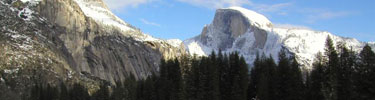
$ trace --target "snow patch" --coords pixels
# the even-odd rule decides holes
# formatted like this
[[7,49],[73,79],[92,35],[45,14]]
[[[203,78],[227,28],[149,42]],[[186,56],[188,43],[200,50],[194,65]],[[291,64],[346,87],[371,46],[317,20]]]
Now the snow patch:
[[4,72],[5,73],[9,74],[18,73],[19,69],[20,68],[15,68],[17,69],[5,69]]
[[0,80],[2,83],[5,83],[5,79],[4,81],[3,77],[1,77]]
[[71,79],[72,78],[74,73],[71,71],[69,71],[68,74],[68,78]]
[[146,33],[143,40],[138,40],[141,41],[160,41],[160,40],[153,37],[149,35],[146,35]]
[[168,44],[172,45],[172,46],[177,48],[181,46],[182,42],[181,40],[177,39],[170,39],[166,41]]
[[101,23],[105,25],[108,25],[120,28],[123,31],[133,31],[135,30],[130,27],[129,27],[127,23],[126,23],[122,20],[116,16],[109,10],[105,7],[100,4],[100,2],[94,1],[93,2],[85,0],[75,0],[75,1],[80,7],[86,16],[93,18],[96,22]]
[[37,5],[41,0],[20,0],[24,3],[28,3],[32,5],[33,6]]
[[195,41],[193,42],[191,42],[191,43],[187,45],[188,51],[189,49],[189,54],[192,55],[203,56],[207,56],[204,51],[203,51],[201,46]]
[[249,10],[241,7],[228,7],[230,8],[225,8],[223,9],[228,9],[235,10],[240,12],[246,17],[247,17],[251,24],[263,29],[268,29],[272,28],[269,26],[272,25],[271,21],[270,21],[264,16],[254,11]]

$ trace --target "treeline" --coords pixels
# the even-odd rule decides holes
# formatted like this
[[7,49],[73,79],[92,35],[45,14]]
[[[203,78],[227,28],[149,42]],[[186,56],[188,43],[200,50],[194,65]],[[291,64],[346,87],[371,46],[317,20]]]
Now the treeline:
[[324,54],[318,52],[316,60],[313,65],[314,67],[306,81],[307,96],[306,94],[307,100],[375,100],[375,54],[372,50],[370,46],[366,45],[358,55],[353,50],[346,47],[342,44],[338,44],[337,46],[334,46],[333,41],[328,37],[326,42],[326,46]]
[[375,100],[375,54],[367,44],[358,55],[352,50],[347,48],[342,44],[335,46],[330,38],[327,38],[326,45],[324,53],[317,54],[312,70],[302,74],[300,67],[294,56],[289,54],[286,50],[280,50],[277,64],[272,57],[264,54],[257,56],[251,69],[249,70],[244,58],[240,56],[237,52],[225,54],[220,51],[218,53],[212,52],[210,56],[206,57],[183,57],[179,60],[161,60],[158,76],[155,74],[143,80],[136,80],[133,76],[122,82],[116,82],[116,86],[101,85],[98,91],[90,95],[82,85],[77,84],[68,89],[64,84],[58,87],[53,87],[48,85],[43,87],[38,85],[33,88],[31,92],[33,100],[352,100]]

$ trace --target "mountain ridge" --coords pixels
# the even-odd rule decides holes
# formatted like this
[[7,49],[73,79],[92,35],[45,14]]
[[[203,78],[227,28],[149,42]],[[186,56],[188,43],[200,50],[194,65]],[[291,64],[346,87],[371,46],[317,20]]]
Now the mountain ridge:
[[[336,36],[326,31],[315,31],[311,29],[300,29],[296,28],[292,29],[274,27],[268,19],[260,21],[256,18],[266,18],[264,16],[247,9],[239,7],[230,7],[216,10],[215,16],[212,23],[203,28],[202,33],[195,37],[183,41],[190,55],[196,54],[202,56],[206,56],[213,51],[218,51],[219,49],[225,52],[232,52],[237,51],[246,58],[247,63],[251,64],[254,60],[257,53],[269,55],[273,56],[277,62],[279,49],[285,48],[296,56],[298,62],[308,70],[311,70],[312,63],[315,57],[315,54],[319,52],[324,52],[324,46],[326,37],[329,36],[333,39],[335,43],[345,44],[346,46],[351,47],[357,52],[367,43],[359,41],[353,38]],[[249,17],[247,16],[256,16],[254,17]],[[265,24],[258,24],[260,23],[267,23]]]

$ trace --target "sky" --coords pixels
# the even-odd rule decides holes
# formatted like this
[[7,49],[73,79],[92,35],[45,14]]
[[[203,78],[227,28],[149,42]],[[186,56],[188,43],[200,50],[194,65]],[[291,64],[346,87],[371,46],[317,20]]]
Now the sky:
[[339,36],[348,37],[352,37],[365,42],[375,41],[375,1],[371,0],[104,0],[112,11],[118,16],[126,22],[140,29],[145,33],[161,39],[179,39],[184,40],[196,36],[200,34],[204,26],[211,23],[214,17],[216,9],[234,6],[238,6],[252,10],[264,15],[276,26],[283,27],[304,28],[321,31],[327,31]]

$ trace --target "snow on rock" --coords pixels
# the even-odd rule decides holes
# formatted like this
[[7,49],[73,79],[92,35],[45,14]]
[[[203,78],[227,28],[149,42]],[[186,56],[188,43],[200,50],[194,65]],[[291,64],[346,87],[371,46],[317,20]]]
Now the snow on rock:
[[9,74],[18,73],[19,69],[20,68],[17,68],[13,69],[5,69],[4,72],[5,73]]
[[75,0],[76,2],[80,7],[86,16],[93,18],[96,22],[101,23],[105,25],[107,25],[114,26],[119,28],[123,31],[134,31],[134,29],[128,26],[130,25],[126,23],[122,20],[113,14],[106,6],[102,1],[98,1],[94,0],[90,1],[86,0]]
[[29,21],[33,18],[32,14],[35,12],[33,11],[28,8],[26,8],[22,9],[20,12],[19,10],[18,16],[22,18],[27,21]]
[[[316,31],[308,29],[288,28],[274,28],[269,20],[264,16],[253,11],[238,7],[231,7],[217,10],[214,21],[217,20],[224,22],[224,23],[210,24],[203,28],[202,34],[193,38],[184,41],[187,50],[191,55],[196,54],[200,56],[206,56],[210,54],[212,50],[217,51],[220,49],[225,53],[233,52],[237,51],[245,57],[247,63],[251,65],[255,59],[256,54],[260,54],[264,53],[267,57],[269,55],[273,56],[274,60],[278,62],[278,53],[282,48],[286,49],[296,56],[297,61],[305,68],[302,69],[310,70],[314,61],[315,55],[319,52],[324,52],[325,44],[327,36],[330,36],[333,40],[335,45],[338,44],[345,44],[346,47],[351,48],[358,53],[366,43],[358,41],[358,40],[351,38],[336,36],[328,32],[322,31]],[[251,26],[247,26],[234,18],[242,18],[235,15],[225,15],[228,14],[237,14],[235,13],[222,13],[225,12],[232,12],[237,11],[241,13],[242,15],[248,19],[244,23],[249,22]],[[227,30],[231,27],[246,27],[247,31],[246,31],[238,36],[233,36],[233,34],[237,34],[232,30]],[[230,25],[221,25],[223,24],[232,24]],[[231,23],[225,23],[226,22],[233,22]]]
[[179,47],[181,46],[182,42],[181,40],[177,39],[168,39],[170,40],[166,40],[166,42],[174,47],[178,48]]
[[28,3],[34,6],[34,5],[38,4],[41,0],[20,0],[24,3]]
[[199,45],[199,43],[195,41],[188,43],[188,45],[186,45],[189,53],[191,55],[203,56],[207,56],[207,52],[203,51],[201,45]]
[[2,83],[5,83],[5,81],[3,77],[1,77],[0,80]]
[[264,16],[263,15],[251,10],[246,9],[241,7],[228,7],[230,8],[225,8],[222,10],[227,10],[229,9],[238,11],[242,13],[243,15],[243,16],[247,17],[251,24],[260,28],[265,29],[270,29],[270,28],[272,25],[271,21],[270,21]]

